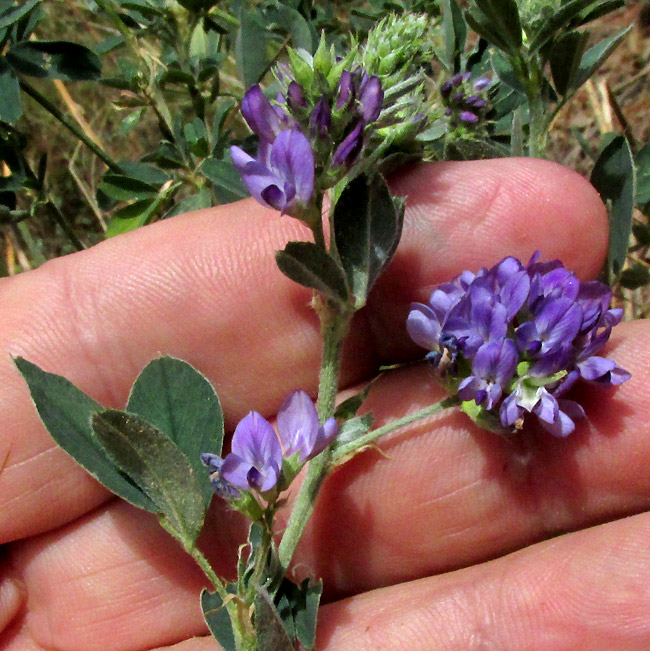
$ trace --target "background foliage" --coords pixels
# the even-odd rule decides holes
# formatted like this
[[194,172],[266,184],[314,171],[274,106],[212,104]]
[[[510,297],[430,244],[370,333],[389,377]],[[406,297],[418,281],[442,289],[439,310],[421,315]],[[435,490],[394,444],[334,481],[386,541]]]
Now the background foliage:
[[[648,104],[647,74],[650,58],[643,8],[638,2],[579,0],[388,1],[232,0],[30,0],[8,2],[0,11],[0,213],[2,236],[1,275],[13,274],[114,235],[181,212],[238,200],[247,194],[228,157],[233,142],[252,152],[256,145],[237,110],[245,89],[258,81],[274,95],[273,64],[287,58],[287,47],[316,51],[321,34],[342,53],[355,38],[361,44],[376,21],[392,12],[426,13],[432,23],[426,46],[432,54],[425,67],[433,126],[423,144],[425,158],[474,158],[508,155],[545,155],[588,175],[610,207],[612,240],[606,273],[629,317],[647,315],[650,274],[650,149],[643,113]],[[494,79],[489,118],[480,129],[453,128],[444,119],[440,85],[454,73],[465,70]]]

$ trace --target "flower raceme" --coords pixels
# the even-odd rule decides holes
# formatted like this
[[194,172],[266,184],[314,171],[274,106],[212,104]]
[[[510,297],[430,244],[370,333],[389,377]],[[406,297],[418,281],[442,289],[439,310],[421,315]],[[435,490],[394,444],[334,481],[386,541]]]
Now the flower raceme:
[[526,267],[514,257],[505,258],[489,270],[484,268],[477,273],[465,271],[450,282],[439,286],[432,294],[428,304],[413,304],[407,322],[407,330],[415,342],[431,351],[427,356],[447,388],[458,395],[466,412],[482,425],[498,431],[512,432],[521,428],[528,414],[534,414],[544,428],[557,437],[565,437],[575,429],[574,420],[585,416],[579,403],[562,397],[579,380],[606,386],[620,385],[631,375],[611,360],[598,355],[608,340],[613,326],[621,322],[622,310],[609,308],[612,290],[600,282],[581,282],[558,261],[541,262],[537,251]]
[[315,75],[310,88],[304,88],[295,80],[291,68],[279,67],[275,74],[283,89],[273,103],[267,99],[259,85],[252,86],[244,95],[241,110],[246,122],[259,140],[257,156],[253,157],[237,146],[231,147],[231,158],[251,194],[262,204],[298,218],[314,196],[316,170],[325,170],[327,174],[319,176],[328,179],[321,191],[334,185],[358,159],[367,141],[366,130],[380,115],[384,95],[379,78],[365,73],[358,67],[353,71],[343,69],[335,81],[320,88],[314,79],[322,79]]
[[203,462],[212,470],[211,480],[214,490],[225,499],[237,498],[241,491],[254,491],[258,493],[265,493],[275,488],[282,490],[286,488],[302,465],[323,451],[335,438],[338,432],[337,420],[332,417],[321,426],[313,402],[304,391],[297,390],[291,393],[284,402],[277,415],[277,433],[268,421],[257,412],[251,411],[238,424],[233,435],[230,453],[223,458],[207,452],[201,455]]

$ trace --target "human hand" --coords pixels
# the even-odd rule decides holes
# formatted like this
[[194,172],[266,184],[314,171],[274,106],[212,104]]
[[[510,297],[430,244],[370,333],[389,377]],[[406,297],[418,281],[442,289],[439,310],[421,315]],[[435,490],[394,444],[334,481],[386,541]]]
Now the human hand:
[[[318,323],[308,306],[309,292],[286,280],[275,267],[272,252],[307,233],[300,224],[248,201],[180,217],[148,227],[0,283],[0,297],[4,310],[0,445],[0,541],[7,541],[0,591],[0,640],[7,649],[148,649],[174,644],[177,649],[216,648],[215,640],[207,637],[196,594],[204,581],[200,572],[151,516],[111,497],[53,443],[41,424],[9,355],[22,355],[51,372],[61,373],[105,406],[122,407],[138,370],[160,353],[184,358],[208,376],[218,390],[229,429],[251,408],[270,416],[292,388],[315,389],[319,352]],[[400,431],[379,443],[389,459],[369,450],[329,477],[296,560],[299,571],[324,577],[328,604],[320,610],[319,648],[389,648],[643,648],[650,640],[648,535],[650,498],[648,412],[642,389],[649,371],[646,322],[621,324],[614,332],[609,348],[618,364],[631,371],[634,378],[616,391],[582,390],[587,417],[567,440],[529,431],[513,444],[474,427],[463,414],[452,412]],[[406,337],[404,322],[411,300],[425,300],[433,287],[466,268],[475,269],[511,254],[525,259],[538,247],[546,259],[559,257],[583,279],[596,275],[606,250],[606,213],[592,189],[575,174],[544,161],[512,160],[424,165],[402,175],[392,186],[396,194],[408,194],[405,233],[395,258],[353,327],[341,383],[349,388],[370,378],[379,366],[420,355]],[[387,374],[375,387],[367,403],[380,424],[441,398],[441,393],[422,365]],[[245,523],[216,499],[202,542],[221,573],[232,576],[236,547],[244,540]],[[550,535],[583,529],[542,543]]]

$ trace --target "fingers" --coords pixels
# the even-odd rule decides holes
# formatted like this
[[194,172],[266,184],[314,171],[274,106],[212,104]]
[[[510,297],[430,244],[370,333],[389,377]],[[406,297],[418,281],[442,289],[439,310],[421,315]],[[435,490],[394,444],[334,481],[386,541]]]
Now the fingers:
[[[650,407],[647,400],[647,387],[650,382],[650,322],[622,323],[607,353],[632,373],[632,380],[613,391],[587,385],[575,396],[585,407],[587,417],[567,439],[556,439],[545,431],[528,428],[509,442],[497,435],[477,429],[458,409],[395,433],[379,443],[382,454],[368,450],[335,472],[323,487],[309,531],[302,542],[296,562],[303,565],[299,577],[310,573],[323,577],[331,595],[348,594],[463,567],[507,553],[547,537],[650,508],[650,476],[646,470],[650,452]],[[378,424],[427,405],[444,396],[425,368],[410,368],[386,376],[371,392],[366,408],[374,412]]]
[[[87,251],[56,260],[35,271],[0,282],[0,296],[5,307],[0,347],[12,355],[22,355],[52,372],[63,374],[104,405],[122,407],[137,372],[158,354],[173,354],[194,364],[216,384],[230,426],[251,407],[269,415],[290,389],[315,387],[319,355],[318,325],[308,305],[309,293],[286,280],[275,267],[272,253],[290,239],[307,237],[300,224],[247,201],[166,221],[102,244]],[[350,338],[343,383],[359,381],[384,358],[402,354],[407,347],[403,321],[409,301],[424,296],[431,285],[466,267],[490,263],[507,254],[526,256],[539,246],[549,258],[561,254],[574,244],[578,229],[585,241],[570,263],[583,275],[594,274],[604,255],[606,232],[604,211],[594,191],[582,178],[553,164],[533,160],[419,166],[396,182],[396,190],[410,194],[404,240],[394,262]],[[0,457],[7,457],[0,478],[0,541],[40,532],[80,515],[105,499],[105,494],[55,446],[38,421],[24,385],[7,356],[0,361],[2,427]]]
[[173,539],[163,531],[152,514],[144,514],[123,502],[115,501],[55,533],[46,534],[26,542],[18,550],[10,546],[11,567],[7,573],[24,585],[22,616],[14,618],[11,628],[0,634],[0,645],[4,649],[65,649],[71,651],[118,650],[131,651],[173,644],[193,635],[206,632],[199,605],[199,593],[205,584],[200,570]]
[[381,589],[326,606],[321,609],[318,634],[318,648],[334,651],[338,649],[463,649],[486,648],[518,650],[593,649],[643,649],[650,645],[650,589],[650,557],[647,541],[650,530],[650,515],[644,514],[535,545],[512,555],[478,566],[440,576]]

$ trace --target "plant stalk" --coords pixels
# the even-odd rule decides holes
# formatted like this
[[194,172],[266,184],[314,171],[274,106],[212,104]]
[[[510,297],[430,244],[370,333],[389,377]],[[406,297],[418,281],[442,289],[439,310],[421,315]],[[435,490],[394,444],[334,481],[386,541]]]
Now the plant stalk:
[[[338,306],[326,305],[321,314],[321,326],[323,338],[323,350],[320,374],[317,408],[320,423],[334,415],[340,370],[343,341],[352,315],[352,311],[343,313]],[[279,562],[284,569],[288,568],[307,523],[314,509],[318,494],[330,465],[332,450],[331,446],[310,461],[306,476],[295,503],[278,549]]]
[[25,81],[21,80],[20,85],[21,89],[38,103],[65,127],[69,130],[106,164],[109,169],[116,173],[121,174],[122,172],[118,164],[94,142],[89,138],[77,124],[67,118],[57,107],[38,91]]

